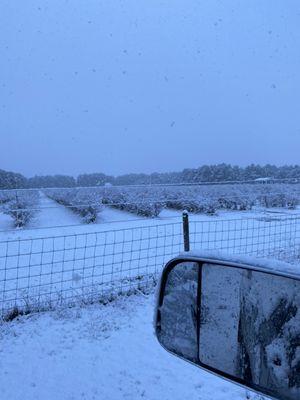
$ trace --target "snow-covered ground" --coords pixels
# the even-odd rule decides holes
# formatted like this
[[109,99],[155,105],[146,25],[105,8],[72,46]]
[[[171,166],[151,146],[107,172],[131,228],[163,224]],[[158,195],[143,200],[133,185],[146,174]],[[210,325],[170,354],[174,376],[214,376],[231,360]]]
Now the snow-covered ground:
[[8,231],[13,229],[13,221],[11,217],[1,212],[1,209],[0,211],[0,231]]
[[[79,216],[66,207],[61,205],[49,198],[41,191],[40,192],[36,215],[30,222],[26,228],[18,229],[14,228],[12,218],[0,211],[0,240],[23,239],[36,237],[64,235],[78,233],[88,233],[103,231],[114,230],[144,226],[163,225],[174,222],[181,222],[183,212],[170,209],[163,209],[158,218],[149,218],[141,217],[131,213],[108,207],[104,207],[98,215],[96,223],[92,224],[84,224]],[[204,214],[190,214],[190,221],[209,221],[239,219],[284,217],[294,215],[300,215],[300,208],[293,210],[289,210],[277,208],[268,209],[258,208],[251,211],[220,211],[215,215],[212,216]]]
[[[44,228],[69,227],[81,225],[86,226],[82,221],[79,215],[73,212],[73,211],[49,198],[41,191],[39,192],[40,198],[39,206],[40,210],[34,219],[26,229]],[[138,221],[146,219],[127,212],[114,209],[105,206],[102,211],[99,212],[97,220],[94,226],[100,226],[104,224],[115,222],[126,223],[132,221]]]
[[[181,223],[182,219],[182,212],[174,210],[166,209],[162,211],[159,217],[155,218],[150,218],[140,217],[130,213],[107,207],[99,214],[96,223],[90,224],[83,224],[77,215],[63,206],[53,202],[50,198],[49,201],[54,203],[48,208],[41,209],[26,228],[18,229],[14,229],[12,219],[8,216],[0,212],[0,241],[7,240],[34,238],[85,233],[93,233],[97,232],[139,227],[143,227],[162,225],[173,223]],[[212,216],[203,214],[190,214],[190,222],[211,222],[228,220],[249,219],[270,220],[282,217],[300,216],[300,209],[295,210],[269,209],[259,209],[251,211],[221,211]]]
[[[165,210],[159,218],[133,218],[136,216],[118,210],[107,208],[99,215],[97,224],[81,224],[78,216],[65,207],[57,204],[41,195],[42,207],[30,229],[16,229],[0,232],[0,312],[4,316],[16,306],[23,309],[51,308],[58,303],[75,300],[99,299],[99,295],[110,293],[114,290],[123,292],[136,287],[137,278],[150,283],[166,261],[183,250],[183,241],[181,215],[178,211]],[[197,215],[190,215],[190,229],[191,249],[220,250],[230,253],[272,256],[288,249],[294,259],[300,255],[300,218],[290,218],[296,213],[283,210],[260,210],[248,212],[220,212],[217,216]],[[43,229],[43,223],[53,225]],[[283,258],[290,255],[286,253]]]
[[[78,308],[79,303],[70,309],[61,301],[65,295],[73,298],[92,294],[83,290],[92,288],[97,298],[104,288],[113,289],[110,284],[116,281],[118,290],[124,285],[136,287],[130,280],[140,276],[149,276],[161,268],[164,262],[182,250],[181,212],[165,210],[155,219],[140,218],[122,211],[106,208],[100,213],[96,224],[83,225],[76,214],[46,198],[41,197],[42,208],[28,229],[13,229],[0,232],[0,301],[2,311],[14,305],[39,307],[50,299],[50,306],[62,304],[61,308],[54,311],[28,315],[0,325],[0,399],[8,400],[55,399],[160,399],[169,400],[196,399],[213,400],[246,399],[245,390],[217,378],[166,353],[154,339],[152,326],[153,304],[152,296],[135,295],[121,298],[105,306],[99,304]],[[217,216],[190,215],[191,248],[218,249],[253,254],[257,251],[267,252],[280,246],[295,250],[295,244],[299,245],[300,218],[281,223],[280,218],[290,217],[300,212],[281,210],[261,210],[247,212],[220,212]],[[10,223],[8,217],[2,215],[0,219],[1,228],[6,230]]]
[[[0,398],[4,400],[31,400],[36,399],[51,400],[55,399],[70,400],[116,400],[120,399],[177,400],[246,400],[246,391],[242,388],[210,374],[171,355],[161,348],[153,334],[152,320],[153,316],[153,295],[146,296],[142,295],[123,297],[105,306],[98,305],[30,315],[0,326]],[[250,399],[259,398],[252,394]]]
[[180,221],[181,215],[180,211],[170,210],[163,210],[160,217],[152,219],[138,216],[134,214],[105,206],[98,216],[96,223],[90,224],[84,224],[79,216],[66,207],[57,203],[40,192],[40,200],[37,211],[35,216],[25,228],[21,229],[15,229],[13,225],[13,221],[11,217],[5,214],[0,212],[0,240],[7,240],[19,238],[38,237],[53,235],[69,234],[87,232],[94,232],[127,228],[131,228],[142,225],[150,226],[151,225],[163,224],[176,220]]
[[40,201],[39,203],[40,211],[38,211],[36,217],[30,223],[28,229],[53,227],[76,225],[80,224],[80,220],[79,216],[74,213],[70,210],[63,206],[55,202],[51,199],[45,196],[45,195],[41,190],[39,193]]

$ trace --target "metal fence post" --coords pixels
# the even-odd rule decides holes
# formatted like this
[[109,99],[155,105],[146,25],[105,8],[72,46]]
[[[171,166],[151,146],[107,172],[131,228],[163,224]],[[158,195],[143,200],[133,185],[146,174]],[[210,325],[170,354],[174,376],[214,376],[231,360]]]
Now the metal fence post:
[[190,251],[190,246],[189,227],[189,216],[187,211],[183,211],[182,217],[183,227],[183,231],[184,247],[184,251]]

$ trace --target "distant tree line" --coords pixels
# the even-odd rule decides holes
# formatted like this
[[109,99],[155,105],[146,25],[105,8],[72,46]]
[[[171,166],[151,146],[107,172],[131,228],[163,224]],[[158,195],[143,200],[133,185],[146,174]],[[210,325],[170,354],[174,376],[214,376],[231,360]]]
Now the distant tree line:
[[21,188],[26,187],[27,183],[27,179],[22,175],[21,174],[8,171],[3,171],[5,170],[0,169],[0,188],[4,189],[8,189]]
[[300,165],[293,165],[277,166],[268,164],[263,166],[252,164],[246,167],[241,167],[223,163],[216,165],[204,165],[198,168],[192,169],[185,169],[180,172],[176,172],[144,174],[127,174],[115,177],[100,173],[82,174],[75,178],[73,176],[61,175],[57,175],[35,176],[28,179],[18,173],[11,172],[0,170],[0,189],[60,187],[93,186],[102,186],[106,184],[117,185],[164,184],[213,182],[240,181],[252,181],[256,179],[268,177],[274,179],[300,179]]
[[50,188],[57,187],[64,187],[68,188],[71,187],[75,187],[77,184],[76,180],[74,177],[65,175],[47,175],[45,176],[35,176],[27,180],[27,187],[32,188],[45,188],[52,187]]

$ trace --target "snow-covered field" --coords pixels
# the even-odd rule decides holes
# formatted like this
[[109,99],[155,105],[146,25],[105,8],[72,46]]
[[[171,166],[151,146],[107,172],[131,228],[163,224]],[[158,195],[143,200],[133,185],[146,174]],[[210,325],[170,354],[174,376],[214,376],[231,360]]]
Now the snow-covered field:
[[[102,204],[98,211],[96,220],[94,224],[86,224],[86,220],[79,215],[71,206],[60,204],[49,197],[41,190],[28,190],[17,193],[3,192],[6,197],[19,198],[20,206],[33,211],[28,221],[25,225],[25,229],[15,229],[15,222],[11,213],[5,213],[5,208],[10,208],[5,204],[0,207],[0,238],[26,237],[28,231],[51,228],[55,235],[55,228],[62,234],[75,232],[73,227],[77,225],[76,232],[80,225],[83,231],[95,231],[137,226],[141,222],[151,224],[164,223],[168,220],[173,221],[180,220],[182,209],[166,208],[168,201],[166,200],[157,217],[148,218],[119,209],[106,206]],[[214,202],[220,195],[219,204],[220,209],[214,208],[213,216],[207,214],[205,209],[198,214],[191,214],[193,220],[208,220],[252,217],[258,214],[268,214],[282,216],[300,213],[300,206],[289,207],[284,203],[285,195],[284,188],[280,187],[281,193],[277,193],[272,184],[267,197],[259,193],[263,190],[259,185],[249,188],[242,187],[245,193],[239,187],[232,192],[227,192],[218,188],[212,187],[215,191],[214,197],[210,199],[211,192],[207,192],[208,200]],[[151,202],[159,202],[159,193],[156,193],[154,188],[153,192],[141,189],[137,189],[137,193],[131,193],[130,201],[139,204],[142,208],[146,205],[151,206]],[[174,193],[179,196],[179,200],[173,201],[178,205],[190,207],[193,201],[203,202],[203,196],[194,198],[197,193],[197,188],[187,188],[183,190],[177,187]],[[82,188],[83,193],[74,191],[78,194],[83,207],[87,207],[87,203],[94,207],[103,201],[101,193],[89,188]],[[257,205],[266,197],[265,202],[272,204],[272,208],[267,209],[266,206]],[[169,187],[161,197],[166,199],[173,193]],[[61,193],[63,198],[69,194],[62,189],[56,192]],[[278,209],[273,205],[281,202],[286,205]],[[290,193],[291,201],[297,198],[297,194]],[[142,193],[143,197],[140,204],[135,196],[139,197]],[[251,188],[257,194],[252,198]],[[119,202],[126,201],[121,197],[117,197]],[[240,209],[245,211],[232,211],[231,207],[235,210]],[[255,199],[258,204],[254,207]],[[291,186],[294,191],[296,186]],[[163,187],[156,189],[165,190]],[[15,202],[11,207],[16,207]],[[181,197],[185,198],[184,203]],[[288,192],[292,190],[287,188]]]
[[[21,316],[0,326],[0,399],[106,399],[110,400],[127,399],[191,399],[219,400],[257,398],[246,396],[245,390],[213,376],[166,353],[158,344],[153,334],[152,322],[153,310],[153,296],[143,294],[119,297],[110,303],[103,305],[97,302],[103,293],[117,293],[152,285],[154,277],[168,259],[182,251],[183,247],[181,217],[181,212],[166,209],[156,218],[137,217],[124,211],[104,207],[95,224],[82,224],[78,216],[66,208],[41,195],[42,208],[26,229],[14,229],[12,221],[8,216],[0,214],[0,299],[2,316],[16,305],[21,309],[32,311],[50,308],[55,310]],[[286,259],[292,254],[294,262],[300,253],[300,210],[266,209],[257,209],[252,211],[223,211],[214,216],[190,214],[191,249],[221,249],[229,252],[238,253],[279,256]],[[93,305],[81,306],[93,300]],[[71,303],[74,308],[67,308]]]
[[247,398],[244,389],[218,378],[171,355],[161,348],[153,334],[152,320],[153,316],[153,296],[135,295],[137,296],[123,297],[105,306],[97,304],[83,308],[65,309],[26,316],[0,326],[0,398],[4,400],[31,400],[36,399],[51,400],[55,399],[72,400],[117,400],[122,399],[133,400],[137,399],[160,400],[200,400],[233,400],[259,399],[254,394]]
[[[95,301],[100,297],[152,285],[158,272],[166,261],[183,250],[182,220],[180,211],[164,209],[159,217],[153,218],[138,217],[126,212],[107,207],[102,210],[95,224],[81,224],[78,216],[66,207],[57,203],[40,193],[40,210],[27,229],[13,229],[0,231],[0,307],[2,316],[18,310],[29,311],[54,308],[59,304],[70,304]],[[271,209],[257,209],[250,211],[223,211],[214,216],[195,214],[190,214],[190,229],[191,249],[219,249],[227,252],[287,258],[287,248],[294,260],[299,255],[300,231],[300,217],[299,210]],[[6,215],[4,225],[8,223]]]
[[[65,235],[79,233],[88,233],[144,226],[163,225],[174,222],[181,222],[182,216],[182,211],[171,209],[163,209],[157,218],[148,218],[135,215],[128,212],[106,207],[99,213],[95,224],[83,224],[79,216],[66,207],[57,203],[40,192],[39,195],[39,202],[35,216],[28,224],[26,228],[20,229],[15,228],[11,217],[3,213],[0,207],[0,241],[8,240]],[[254,218],[276,218],[299,215],[300,217],[300,206],[294,210],[290,210],[281,208],[272,208],[268,209],[260,207],[247,211],[218,211],[215,215],[197,214],[190,213],[190,221],[211,221]]]

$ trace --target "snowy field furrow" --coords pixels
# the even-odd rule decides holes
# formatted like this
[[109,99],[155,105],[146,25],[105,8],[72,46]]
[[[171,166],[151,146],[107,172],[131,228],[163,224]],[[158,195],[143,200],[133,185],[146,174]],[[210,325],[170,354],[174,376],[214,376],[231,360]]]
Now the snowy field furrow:
[[33,229],[41,227],[47,228],[53,226],[76,225],[80,224],[80,218],[70,210],[63,206],[56,203],[52,200],[44,195],[43,192],[39,192],[39,206],[40,210],[35,217],[30,223],[27,227]]

